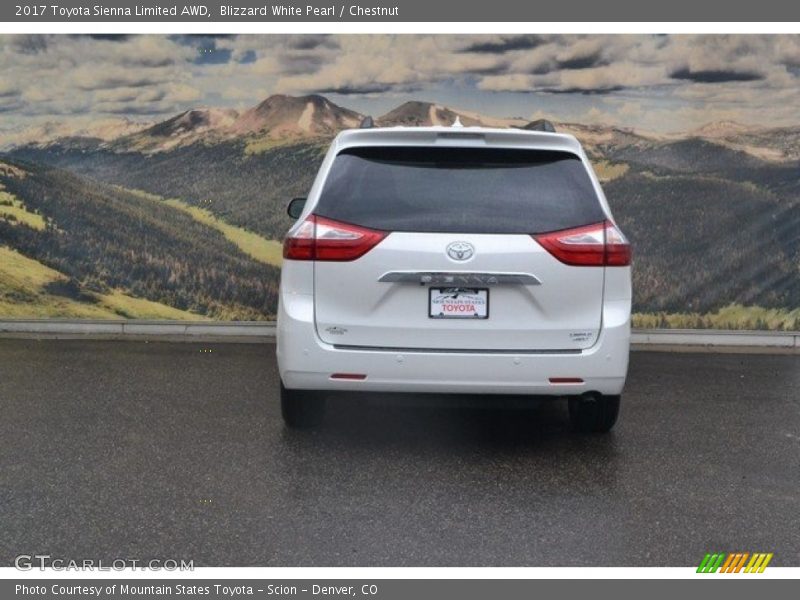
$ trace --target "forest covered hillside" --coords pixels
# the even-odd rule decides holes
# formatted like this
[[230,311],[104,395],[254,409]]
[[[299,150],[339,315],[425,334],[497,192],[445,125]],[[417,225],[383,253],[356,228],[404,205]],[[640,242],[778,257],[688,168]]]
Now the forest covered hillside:
[[[0,174],[3,198],[17,209],[15,214],[0,209],[0,247],[32,261],[46,270],[46,278],[37,280],[45,287],[27,290],[34,296],[26,298],[24,289],[11,285],[12,274],[8,268],[0,271],[0,303],[38,303],[37,293],[64,298],[73,302],[104,307],[106,296],[122,295],[154,304],[148,316],[167,318],[264,319],[274,314],[278,271],[275,266],[256,260],[247,254],[215,227],[204,224],[190,214],[165,202],[51,167],[4,161]],[[139,316],[136,310],[127,315],[123,306],[116,311],[117,316]],[[160,313],[155,305],[165,308]]]

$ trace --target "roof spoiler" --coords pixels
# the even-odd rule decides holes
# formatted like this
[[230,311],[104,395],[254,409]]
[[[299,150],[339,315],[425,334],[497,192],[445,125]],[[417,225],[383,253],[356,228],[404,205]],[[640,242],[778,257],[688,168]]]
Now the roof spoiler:
[[[523,126],[519,126],[518,128],[523,130],[555,133],[556,130],[552,122],[546,119],[538,119],[530,122]],[[370,129],[375,127],[375,123],[373,117],[368,115],[362,119],[359,125],[359,129]],[[458,128],[463,127],[459,117],[457,116],[451,127]]]

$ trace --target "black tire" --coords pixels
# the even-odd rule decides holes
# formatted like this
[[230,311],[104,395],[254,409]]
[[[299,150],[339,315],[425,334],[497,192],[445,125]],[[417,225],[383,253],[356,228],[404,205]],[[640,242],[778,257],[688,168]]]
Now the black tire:
[[607,396],[596,394],[587,394],[587,395],[570,398],[568,407],[571,424],[576,431],[583,433],[605,433],[612,429],[617,420],[619,411],[621,397],[619,395]]
[[281,411],[284,422],[288,427],[295,429],[307,429],[321,424],[324,418],[325,408],[325,398],[322,392],[309,390],[294,390],[285,388],[281,381],[280,387]]

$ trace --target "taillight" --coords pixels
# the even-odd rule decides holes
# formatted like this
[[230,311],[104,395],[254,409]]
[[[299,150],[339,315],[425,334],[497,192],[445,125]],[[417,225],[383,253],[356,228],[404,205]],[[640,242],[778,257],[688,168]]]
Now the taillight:
[[575,266],[630,266],[631,258],[630,244],[624,236],[614,224],[609,221],[605,221],[595,224],[533,236],[550,254],[563,263]]
[[361,257],[386,237],[387,233],[358,226],[339,222],[311,214],[298,228],[293,234],[285,238],[283,246],[283,257],[292,260],[345,261],[350,261]]
[[287,235],[283,244],[283,257],[287,259],[298,260],[314,260],[314,247],[315,217],[312,215],[307,218],[292,235]]
[[605,264],[608,266],[627,266],[631,264],[631,249],[629,241],[616,226],[608,222],[605,229],[606,241],[606,259]]

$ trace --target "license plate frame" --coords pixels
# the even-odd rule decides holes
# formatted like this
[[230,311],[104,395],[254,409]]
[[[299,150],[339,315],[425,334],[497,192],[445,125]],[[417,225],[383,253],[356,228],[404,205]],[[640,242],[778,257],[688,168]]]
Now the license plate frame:
[[[458,286],[450,286],[448,287],[430,287],[428,290],[428,317],[432,319],[437,319],[448,320],[452,319],[471,320],[487,320],[490,314],[489,307],[489,288],[474,288]],[[452,314],[445,314],[444,310],[435,315],[434,310],[434,293],[439,297],[449,294],[460,294],[458,293],[471,295],[478,299],[483,301],[484,311],[477,310],[470,314],[455,312]],[[475,306],[481,306],[477,302]],[[464,306],[470,306],[467,304],[461,304]],[[456,306],[459,304],[452,304]]]

